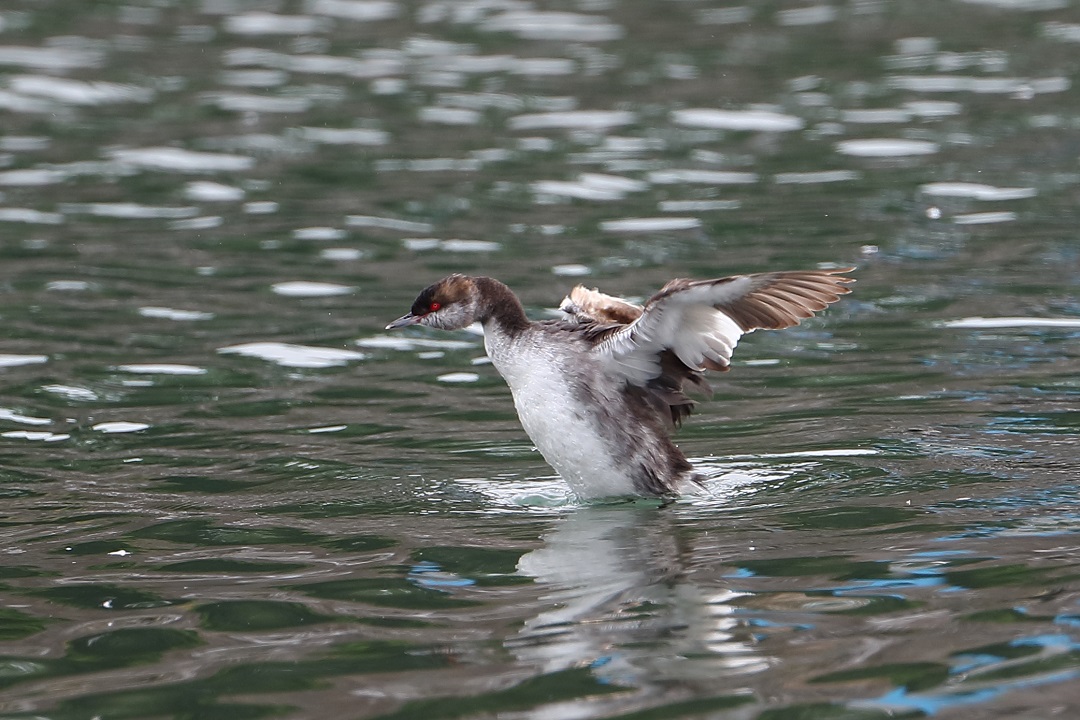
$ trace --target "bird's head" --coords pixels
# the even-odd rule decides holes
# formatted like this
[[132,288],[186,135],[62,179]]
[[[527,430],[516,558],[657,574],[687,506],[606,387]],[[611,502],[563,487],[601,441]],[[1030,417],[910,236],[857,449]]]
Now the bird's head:
[[422,325],[447,330],[457,330],[468,326],[477,320],[479,301],[479,295],[473,278],[455,273],[425,288],[419,294],[413,304],[409,313],[388,324],[385,329],[390,330],[412,325]]

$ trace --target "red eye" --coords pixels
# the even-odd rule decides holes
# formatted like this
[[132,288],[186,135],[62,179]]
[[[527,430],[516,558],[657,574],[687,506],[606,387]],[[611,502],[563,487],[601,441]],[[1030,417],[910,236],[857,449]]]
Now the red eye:
[[437,302],[432,302],[429,306],[429,312],[434,312],[438,311],[441,307],[441,304]]

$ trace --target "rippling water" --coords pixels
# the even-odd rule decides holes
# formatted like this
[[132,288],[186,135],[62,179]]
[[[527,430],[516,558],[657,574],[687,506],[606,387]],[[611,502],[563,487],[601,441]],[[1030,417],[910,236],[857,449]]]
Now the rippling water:
[[[687,718],[1070,717],[1080,711],[1080,582],[1078,578],[1080,340],[1080,165],[1080,14],[1072,0],[854,0],[850,2],[570,1],[211,0],[114,3],[12,0],[0,8],[0,375],[0,713],[6,718]],[[644,298],[668,279],[823,265],[858,264],[856,292],[817,319],[789,331],[751,335],[678,440],[709,480],[702,491],[675,504],[579,505],[532,449],[476,334],[383,333],[423,286],[451,271],[499,276],[542,318],[576,282]]]

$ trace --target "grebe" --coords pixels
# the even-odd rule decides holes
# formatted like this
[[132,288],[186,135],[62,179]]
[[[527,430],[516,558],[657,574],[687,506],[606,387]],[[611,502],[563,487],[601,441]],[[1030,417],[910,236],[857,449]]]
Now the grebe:
[[704,371],[726,371],[739,337],[756,329],[781,329],[795,325],[849,293],[850,268],[760,273],[700,281],[673,279],[641,306],[578,285],[562,303],[563,319],[529,321],[520,301],[507,286],[491,278],[453,274],[422,290],[407,314],[386,326],[388,330],[416,324],[453,331],[478,321],[483,325],[485,349],[496,369],[509,385],[521,424],[541,454],[581,499],[631,495],[671,498],[700,478],[668,434],[692,411],[693,403],[685,393],[688,386],[708,392]]

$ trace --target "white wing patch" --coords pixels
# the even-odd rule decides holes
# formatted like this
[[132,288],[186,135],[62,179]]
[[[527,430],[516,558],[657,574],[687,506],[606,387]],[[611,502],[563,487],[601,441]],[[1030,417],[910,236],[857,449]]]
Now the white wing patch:
[[690,368],[697,370],[707,369],[704,363],[706,359],[725,367],[729,364],[733,352],[743,332],[733,320],[723,313],[709,306],[703,305],[693,305],[684,310],[681,326],[675,333],[670,347],[679,359]]
[[708,358],[715,366],[726,367],[743,332],[732,319],[708,303],[709,295],[698,287],[674,294],[648,307],[639,319],[617,332],[597,346],[597,352],[609,358],[613,365],[613,369],[633,384],[644,385],[661,374],[660,354],[669,348],[688,368],[703,371],[708,369],[705,362]]

